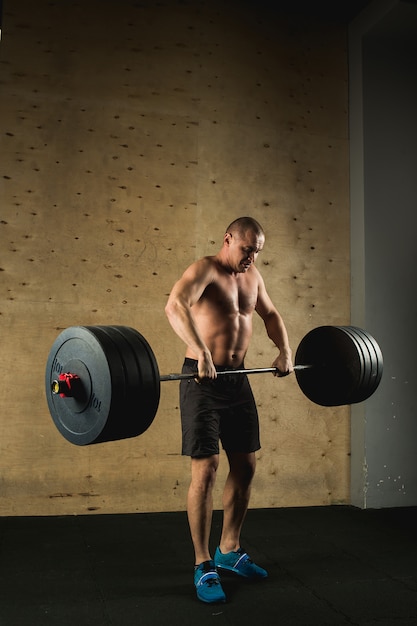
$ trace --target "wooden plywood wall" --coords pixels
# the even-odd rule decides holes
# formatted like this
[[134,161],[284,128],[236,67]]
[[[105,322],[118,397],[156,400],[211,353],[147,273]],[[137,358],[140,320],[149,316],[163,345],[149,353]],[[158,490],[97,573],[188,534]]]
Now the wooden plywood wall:
[[[184,348],[164,317],[164,306],[172,284],[192,260],[217,251],[227,224],[240,215],[251,214],[263,224],[268,237],[258,264],[274,300],[286,321],[294,351],[302,337],[316,325],[349,323],[349,240],[346,34],[341,26],[286,16],[256,2],[102,1],[5,0],[4,5],[0,115],[2,130],[0,158],[1,308],[0,515],[31,515],[183,510],[188,485],[189,461],[181,456],[177,382],[163,384],[159,409],[152,427],[139,438],[79,448],[66,442],[54,427],[45,400],[44,369],[50,347],[62,328],[75,325],[118,324],[136,326],[152,345],[162,373],[180,370]],[[281,381],[266,376],[251,379],[261,412],[262,442],[252,502],[253,507],[306,506],[349,502],[349,408],[322,408],[308,402],[292,377]],[[269,366],[275,354],[259,320],[255,320],[254,338],[246,365]],[[222,458],[215,506],[220,506],[220,489],[227,466]]]

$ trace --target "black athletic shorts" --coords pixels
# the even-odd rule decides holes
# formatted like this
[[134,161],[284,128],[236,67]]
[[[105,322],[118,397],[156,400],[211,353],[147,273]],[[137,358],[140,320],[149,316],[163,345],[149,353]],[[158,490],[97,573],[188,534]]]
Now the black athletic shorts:
[[[180,402],[182,429],[182,454],[196,458],[210,456],[219,453],[219,439],[227,452],[253,452],[260,449],[259,424],[257,409],[252,391],[247,376],[242,374],[236,375],[231,374],[220,376],[214,380],[198,383],[193,379],[180,381]],[[186,358],[182,369],[182,373],[193,373],[198,374],[198,364],[196,360]],[[218,371],[231,368],[216,367]]]

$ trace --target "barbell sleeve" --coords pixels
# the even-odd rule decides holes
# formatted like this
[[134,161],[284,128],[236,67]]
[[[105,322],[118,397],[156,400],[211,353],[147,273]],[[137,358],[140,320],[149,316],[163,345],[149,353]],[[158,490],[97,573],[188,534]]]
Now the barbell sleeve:
[[[278,369],[279,368],[271,367],[269,368],[259,368],[247,369],[221,370],[217,372],[217,376],[230,375],[239,375],[271,373],[278,374],[280,373]],[[194,374],[170,373],[172,374],[160,375],[160,381],[163,382],[167,381],[190,380],[195,379],[197,376]],[[296,370],[301,370],[308,369],[314,366],[311,365],[295,365],[293,369]]]

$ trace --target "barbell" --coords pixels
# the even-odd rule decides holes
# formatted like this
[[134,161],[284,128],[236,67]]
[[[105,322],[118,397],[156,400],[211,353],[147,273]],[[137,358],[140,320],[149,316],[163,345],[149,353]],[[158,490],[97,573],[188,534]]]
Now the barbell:
[[[48,356],[45,375],[46,398],[51,416],[60,433],[70,442],[80,446],[138,436],[147,430],[153,421],[159,407],[161,382],[196,378],[194,374],[176,374],[160,375],[156,358],[147,340],[134,328],[123,326],[73,326],[63,330],[55,340]],[[382,353],[375,339],[364,330],[351,326],[321,326],[310,331],[301,341],[296,352],[294,369],[298,384],[305,396],[317,404],[328,407],[362,402],[372,395],[380,383],[383,367]],[[259,368],[255,369],[232,369],[218,372],[219,377],[263,373],[279,373],[276,368]]]

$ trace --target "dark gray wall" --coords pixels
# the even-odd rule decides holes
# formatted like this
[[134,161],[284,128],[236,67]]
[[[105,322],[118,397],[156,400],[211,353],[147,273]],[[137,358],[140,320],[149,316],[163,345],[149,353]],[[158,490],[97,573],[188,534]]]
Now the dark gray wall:
[[417,273],[417,4],[407,2],[375,2],[356,21],[351,30],[351,137],[352,187],[352,323],[363,324],[378,340],[384,353],[384,376],[378,392],[366,403],[352,409],[352,503],[360,506],[372,508],[417,505],[417,385],[415,379],[415,348],[417,344],[417,299],[415,290]]

